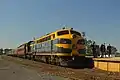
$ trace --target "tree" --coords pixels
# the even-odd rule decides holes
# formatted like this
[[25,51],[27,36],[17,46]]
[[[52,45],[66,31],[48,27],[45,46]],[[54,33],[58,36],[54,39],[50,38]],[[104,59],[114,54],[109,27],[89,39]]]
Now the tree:
[[87,45],[91,45],[92,44],[92,40],[87,40]]
[[10,53],[8,52],[12,50],[13,49],[6,49],[8,48],[4,49],[4,53],[6,54]]
[[115,57],[120,57],[120,53],[118,52],[116,52]]
[[115,46],[110,46],[113,48],[111,48],[112,50],[112,54],[116,54],[117,52],[117,48]]
[[86,40],[86,42],[87,54],[92,54],[92,47],[91,49],[92,40]]
[[3,54],[3,48],[0,49],[0,54]]

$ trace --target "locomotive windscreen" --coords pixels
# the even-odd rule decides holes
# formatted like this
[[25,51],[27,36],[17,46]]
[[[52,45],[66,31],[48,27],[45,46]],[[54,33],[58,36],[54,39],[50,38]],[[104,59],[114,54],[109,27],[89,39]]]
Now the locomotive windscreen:
[[71,32],[70,30],[71,34],[75,34],[80,36],[82,35],[78,32],[71,30]]
[[69,34],[69,31],[67,30],[63,30],[65,31],[60,31],[57,33],[59,37],[61,35]]

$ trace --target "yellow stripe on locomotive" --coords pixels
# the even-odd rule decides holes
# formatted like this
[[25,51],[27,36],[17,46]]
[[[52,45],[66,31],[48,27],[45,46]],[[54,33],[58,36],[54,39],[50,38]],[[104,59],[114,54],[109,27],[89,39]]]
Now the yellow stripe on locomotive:
[[[85,43],[84,37],[81,35],[82,34],[72,29],[61,29],[63,30],[58,30],[49,34],[46,35],[38,39],[37,39],[33,42],[35,42],[34,46],[35,44],[34,48],[35,46],[34,50],[40,55],[51,55],[66,56],[71,56],[75,55],[80,56],[84,56],[86,54]],[[31,44],[31,48],[33,45],[34,44]]]

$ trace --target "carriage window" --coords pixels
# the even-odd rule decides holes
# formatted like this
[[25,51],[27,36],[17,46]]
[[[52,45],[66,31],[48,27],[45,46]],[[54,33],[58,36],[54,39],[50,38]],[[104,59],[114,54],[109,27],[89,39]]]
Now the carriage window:
[[40,40],[38,40],[37,43],[40,43]]
[[45,38],[43,38],[43,43],[45,40]]
[[43,39],[40,39],[40,42],[43,42]]
[[42,42],[44,42],[44,39],[42,39]]
[[34,44],[36,42],[31,42],[31,44]]
[[53,34],[53,38],[55,38],[55,34]]
[[82,35],[78,32],[74,31],[71,30],[71,32],[70,30],[71,34],[75,34],[80,36]]
[[69,31],[67,30],[63,31],[60,31],[57,33],[59,37],[61,35],[69,34]]
[[47,38],[45,36],[44,41],[47,41]]
[[51,36],[48,36],[48,40],[51,40]]

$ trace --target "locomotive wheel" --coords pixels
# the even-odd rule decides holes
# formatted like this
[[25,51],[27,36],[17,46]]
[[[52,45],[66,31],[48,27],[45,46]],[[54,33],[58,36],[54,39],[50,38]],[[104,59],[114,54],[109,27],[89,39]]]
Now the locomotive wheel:
[[59,58],[59,66],[65,67],[66,65],[67,67],[67,64],[65,60],[61,58]]
[[56,58],[56,65],[59,66],[60,66],[59,58],[57,56]]
[[49,59],[50,58],[46,57],[46,61],[45,61],[48,65],[49,63]]
[[29,60],[31,60],[31,55],[29,55]]
[[51,63],[51,59],[49,55],[48,60],[50,65]]
[[52,56],[50,56],[50,64],[54,65],[54,60],[53,62],[54,57]]
[[35,60],[35,55],[33,55],[32,58],[32,60]]
[[57,63],[57,57],[55,56],[53,56],[53,65],[56,65]]
[[42,59],[43,62],[46,63],[46,57],[45,56],[41,56],[41,57],[40,61]]
[[26,54],[24,58],[27,59],[27,55]]

